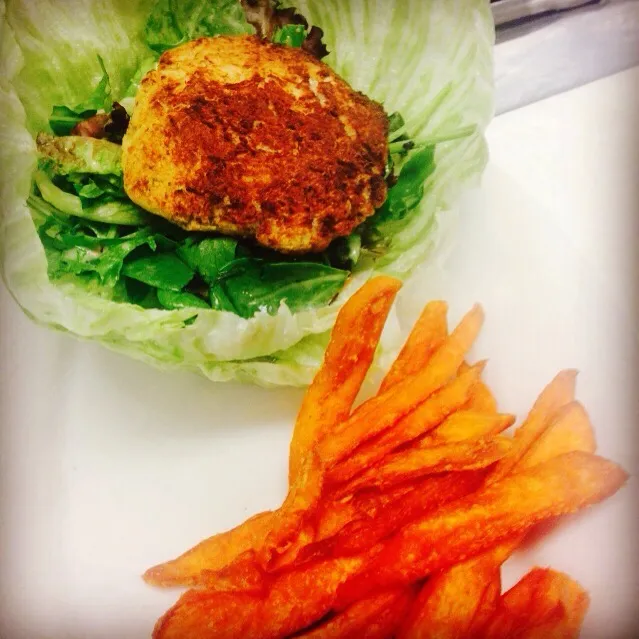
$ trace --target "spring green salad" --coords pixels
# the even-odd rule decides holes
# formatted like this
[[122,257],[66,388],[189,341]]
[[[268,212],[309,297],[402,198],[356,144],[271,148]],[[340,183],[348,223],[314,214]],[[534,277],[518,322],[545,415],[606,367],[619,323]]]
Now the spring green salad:
[[198,371],[215,380],[235,379],[270,385],[307,383],[320,362],[329,331],[341,303],[376,271],[403,277],[430,256],[441,239],[443,223],[461,190],[480,175],[487,160],[483,132],[492,114],[492,22],[487,3],[479,0],[446,3],[417,0],[304,0],[273,5],[285,17],[267,36],[275,43],[312,50],[355,89],[382,104],[388,116],[387,200],[348,236],[334,239],[323,252],[289,256],[246,239],[209,232],[188,231],[144,210],[129,199],[123,185],[122,144],[141,81],[163,52],[202,36],[253,34],[259,27],[238,0],[76,0],[72,2],[9,0],[2,3],[0,103],[2,107],[2,272],[9,289],[26,312],[38,321],[92,340],[155,364]]

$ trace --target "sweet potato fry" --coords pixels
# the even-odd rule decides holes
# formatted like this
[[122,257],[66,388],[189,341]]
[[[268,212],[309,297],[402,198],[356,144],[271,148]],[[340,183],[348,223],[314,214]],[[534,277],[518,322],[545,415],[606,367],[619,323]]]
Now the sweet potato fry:
[[254,516],[232,530],[211,537],[203,541],[176,559],[151,568],[144,573],[144,578],[147,583],[158,586],[169,587],[180,585],[189,586],[201,583],[204,571],[219,571],[230,565],[243,553],[252,548],[259,547],[264,541],[272,526],[272,511],[267,511]]
[[272,562],[287,551],[291,545],[295,543],[306,522],[317,509],[322,494],[324,478],[324,471],[321,461],[314,451],[310,451],[305,457],[298,477],[295,483],[289,487],[289,491],[283,505],[273,513],[272,526],[263,543],[257,550],[257,555],[260,565],[268,568]]
[[462,410],[451,415],[421,440],[423,442],[429,441],[434,445],[445,443],[461,442],[481,437],[494,436],[509,428],[515,422],[515,416],[509,414],[485,413],[472,410]]
[[365,402],[346,420],[333,431],[330,437],[323,438],[318,445],[318,452],[321,459],[328,468],[333,467],[350,454],[364,442],[386,431],[402,418],[410,413],[454,376],[464,358],[465,354],[472,345],[483,323],[483,312],[479,306],[475,306],[465,317],[430,359],[425,368],[404,383],[395,386]]
[[[386,513],[388,508],[399,503],[408,493],[413,491],[413,486],[407,484],[398,486],[390,490],[382,492],[376,490],[366,491],[347,498],[333,499],[323,499],[320,503],[315,517],[310,519],[306,526],[294,543],[288,549],[269,565],[269,571],[276,571],[286,567],[301,563],[301,557],[309,557],[307,547],[314,547],[320,542],[337,536],[340,538],[355,526],[361,526],[377,517],[381,511]],[[327,558],[330,553],[314,553],[313,557]],[[437,497],[440,504],[445,501],[441,493]],[[365,550],[365,548],[357,548],[357,552]],[[476,480],[475,487],[479,486],[480,482]],[[365,547],[369,548],[374,544],[370,544]],[[455,489],[460,491],[456,485]]]
[[511,453],[497,464],[488,480],[489,483],[497,481],[510,473],[524,455],[550,424],[553,417],[563,406],[574,400],[575,385],[577,372],[573,370],[564,370],[558,374],[539,396],[523,424],[515,432],[514,437],[515,445]]
[[317,459],[304,459],[318,438],[347,416],[372,360],[386,317],[401,283],[394,278],[376,277],[363,286],[341,309],[321,368],[306,395],[297,420],[291,444],[290,463],[291,490],[281,509],[259,514],[230,531],[210,537],[176,559],[154,567],[145,573],[144,578],[148,583],[160,586],[192,585],[211,580],[202,574],[223,571],[246,551],[268,548],[262,551],[268,561],[273,548],[280,552],[301,525],[302,513],[316,502],[321,490],[321,471],[317,465]]
[[371,467],[384,458],[387,454],[403,444],[411,441],[430,431],[467,402],[473,388],[480,378],[483,364],[479,364],[455,378],[426,400],[415,410],[378,437],[363,445],[350,456],[327,471],[326,482],[328,486],[345,482],[353,478],[364,469]]
[[297,479],[304,456],[320,438],[326,435],[337,424],[347,418],[373,359],[385,321],[401,283],[394,278],[379,276],[370,280],[351,297],[339,313],[325,354],[323,363],[306,393],[296,421],[290,446],[289,463],[289,483],[293,484]]
[[442,301],[432,301],[425,306],[418,320],[411,331],[405,344],[381,384],[379,392],[382,393],[398,383],[419,372],[427,363],[432,355],[442,344],[447,336],[447,315],[448,305]]
[[324,499],[319,507],[315,533],[315,540],[322,540],[333,536],[338,533],[347,525],[356,521],[373,519],[381,512],[392,506],[414,490],[414,486],[406,484],[398,486],[388,491],[371,490],[341,499]]
[[555,458],[526,471],[511,475],[407,526],[387,542],[381,555],[361,574],[340,589],[339,600],[343,605],[368,595],[380,589],[386,589],[414,581],[479,553],[509,537],[524,533],[539,522],[573,512],[600,501],[617,491],[627,479],[627,475],[621,467],[605,459],[583,452],[572,452]]
[[361,569],[370,559],[371,554],[380,551],[376,548],[366,554],[351,558],[333,559],[307,565],[300,569],[282,573],[272,577],[266,594],[262,596],[252,594],[215,592],[208,590],[190,590],[157,622],[153,635],[153,639],[280,639],[308,627],[319,620],[333,608],[338,586]]
[[[465,407],[468,410],[472,410],[483,413],[496,413],[498,409],[497,405],[497,401],[492,392],[486,383],[480,380],[475,386],[472,392],[469,400]],[[462,374],[468,370],[470,366],[467,362],[463,362],[458,370],[458,374]]]
[[577,639],[589,604],[589,597],[580,585],[565,574],[548,569],[535,568],[531,571],[499,599],[497,609],[480,636],[485,639]]
[[414,599],[414,589],[406,588],[378,595],[358,602],[308,632],[296,635],[301,639],[387,639],[393,635],[406,614]]
[[475,410],[484,413],[496,413],[498,409],[497,401],[496,400],[486,383],[480,380],[473,390],[470,399],[466,406],[470,410]]
[[472,620],[466,634],[459,639],[472,638],[479,639],[481,630],[484,628],[496,610],[501,593],[501,575],[499,570],[498,573],[487,586],[476,609],[475,615]]
[[384,490],[396,484],[426,475],[451,471],[457,472],[485,468],[506,456],[512,450],[512,439],[501,436],[496,436],[434,446],[428,441],[419,443],[387,457],[379,466],[371,468],[335,490],[338,496],[352,494],[362,489],[374,487]]
[[411,490],[401,496],[396,489],[385,494],[397,495],[385,507],[373,513],[368,517],[361,517],[353,520],[332,536],[325,536],[302,550],[297,559],[297,563],[322,558],[352,555],[362,552],[395,533],[406,524],[446,504],[466,496],[479,488],[484,483],[485,471],[464,471],[457,473],[448,473],[426,477],[404,486],[412,486]]
[[465,639],[474,636],[468,633],[478,615],[492,614],[496,608],[501,588],[500,567],[515,547],[512,542],[498,547],[477,557],[435,574],[424,585],[397,635],[397,639]]
[[563,407],[556,415],[551,424],[521,459],[514,469],[516,471],[527,468],[531,468],[537,464],[562,454],[573,451],[580,451],[594,453],[596,449],[596,443],[593,429],[588,416],[584,408],[580,403],[575,401]]

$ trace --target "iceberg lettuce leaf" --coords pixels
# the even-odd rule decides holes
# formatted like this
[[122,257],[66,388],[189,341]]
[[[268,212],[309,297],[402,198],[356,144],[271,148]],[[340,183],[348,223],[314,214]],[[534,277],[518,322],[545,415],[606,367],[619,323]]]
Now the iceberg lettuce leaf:
[[[113,349],[163,367],[196,370],[215,380],[237,380],[271,385],[308,383],[321,360],[328,333],[340,306],[375,270],[404,277],[434,254],[460,192],[478,180],[488,158],[483,133],[493,113],[492,52],[494,29],[487,1],[479,0],[298,0],[291,2],[311,23],[322,27],[330,54],[325,61],[357,89],[383,103],[388,113],[400,111],[418,149],[437,140],[432,170],[424,180],[422,201],[401,219],[386,222],[393,227],[384,256],[376,262],[362,259],[334,304],[294,312],[284,303],[270,313],[264,308],[248,319],[220,310],[178,308],[171,310],[120,303],[89,279],[50,280],[44,248],[33,221],[39,218],[26,204],[37,159],[34,134],[46,129],[53,105],[79,105],[101,78],[95,56],[101,55],[109,72],[113,97],[125,96],[142,65],[154,55],[145,42],[145,27],[154,4],[151,0],[78,0],[74,2],[11,0],[0,3],[0,109],[0,158],[4,170],[0,182],[1,207],[0,244],[3,277],[16,300],[37,321],[100,342]],[[188,32],[181,22],[179,38]],[[453,139],[460,130],[466,136]],[[382,234],[391,227],[379,226]]]

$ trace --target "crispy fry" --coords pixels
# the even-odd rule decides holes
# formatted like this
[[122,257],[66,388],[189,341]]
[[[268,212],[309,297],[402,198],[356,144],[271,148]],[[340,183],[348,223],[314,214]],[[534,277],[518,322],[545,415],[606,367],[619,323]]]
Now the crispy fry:
[[[269,565],[269,570],[274,571],[300,563],[306,558],[312,557],[329,558],[330,552],[321,552],[309,553],[308,549],[325,546],[319,542],[333,543],[333,539],[340,539],[352,529],[364,526],[366,522],[374,521],[381,512],[386,513],[394,504],[403,503],[406,495],[415,489],[410,485],[401,485],[387,491],[366,491],[355,496],[337,499],[325,499],[319,505],[315,522],[308,524],[294,544]],[[437,497],[441,504],[446,500],[441,492]],[[365,550],[365,548],[358,547],[357,552]],[[479,486],[480,482],[476,480],[475,487]],[[455,489],[459,492],[460,488],[455,485]],[[374,542],[365,547],[370,548]]]
[[451,415],[421,440],[428,441],[435,445],[439,443],[454,443],[481,437],[494,436],[509,428],[515,421],[515,416],[508,414],[486,413],[469,410],[462,410]]
[[261,549],[267,562],[273,550],[283,552],[282,548],[302,525],[303,512],[316,502],[321,491],[321,475],[317,458],[302,459],[319,436],[323,434],[348,414],[370,364],[385,320],[393,300],[401,284],[398,280],[387,277],[376,277],[363,286],[341,309],[322,367],[308,391],[298,417],[291,445],[290,462],[290,475],[293,479],[287,499],[279,510],[259,514],[230,531],[210,537],[176,559],[154,567],[145,573],[144,578],[148,583],[160,586],[193,585],[211,580],[202,572],[221,572],[247,551]]
[[254,516],[232,530],[211,537],[203,541],[176,559],[156,566],[146,571],[144,578],[147,583],[158,586],[169,587],[180,585],[191,586],[202,582],[204,571],[220,571],[229,565],[243,553],[262,544],[272,526],[272,511],[267,511]]
[[495,482],[509,474],[533,444],[550,424],[555,414],[565,405],[574,400],[574,395],[577,371],[571,370],[564,370],[558,374],[546,388],[541,393],[523,424],[516,430],[514,435],[515,445],[511,454],[496,465],[494,470],[488,481]]
[[447,316],[448,305],[442,301],[431,301],[426,305],[397,358],[381,383],[379,392],[382,393],[396,384],[405,380],[419,372],[427,363],[432,355],[441,345],[447,337]]
[[480,601],[477,606],[476,612],[467,630],[466,634],[459,638],[464,639],[468,638],[479,639],[481,630],[485,627],[489,620],[495,612],[501,593],[501,571],[497,571],[497,574],[489,583],[483,593]]
[[563,407],[556,415],[551,424],[521,459],[514,469],[516,471],[534,466],[553,457],[572,451],[580,451],[594,453],[596,449],[596,443],[593,429],[588,416],[584,408],[580,403],[575,401]]
[[497,401],[496,400],[486,383],[480,380],[473,390],[469,401],[466,406],[469,410],[475,410],[484,413],[496,413],[498,409]]
[[[352,558],[333,559],[305,566],[301,569],[283,573],[272,578],[265,596],[251,594],[214,592],[205,590],[189,590],[178,601],[157,623],[153,635],[153,639],[279,639],[303,629],[318,621],[333,608],[338,585],[357,572],[369,561],[370,553]],[[371,553],[379,551],[374,548]]]
[[617,491],[627,479],[627,475],[621,467],[607,460],[587,453],[573,452],[555,458],[526,471],[514,474],[405,527],[385,544],[384,552],[363,573],[341,588],[339,599],[343,605],[379,590],[408,583],[479,553],[509,537],[524,533],[538,523],[547,519],[570,513],[602,500]]
[[414,592],[412,588],[405,588],[381,594],[358,602],[312,630],[296,636],[306,639],[387,639],[393,635],[410,607],[414,599]]
[[433,575],[424,585],[397,635],[397,639],[466,639],[473,636],[468,632],[478,615],[490,615],[495,611],[501,588],[500,575],[500,567],[515,547],[512,542],[498,547],[486,553]]
[[484,483],[485,471],[458,472],[431,476],[413,482],[411,490],[401,496],[396,489],[383,494],[397,495],[385,507],[365,518],[354,519],[332,536],[322,538],[301,551],[297,561],[302,563],[311,559],[352,555],[362,552],[395,533],[406,524],[443,505],[466,496],[479,488]]
[[428,304],[382,384],[378,395],[350,412],[372,359],[387,315],[400,283],[388,277],[374,278],[344,306],[340,313],[321,369],[305,397],[290,446],[289,493],[279,510],[260,514],[230,532],[210,538],[177,559],[147,571],[144,579],[156,585],[195,585],[155,624],[154,639],[283,639],[292,635],[306,638],[489,639],[576,639],[588,604],[587,594],[565,575],[537,568],[506,594],[500,595],[500,565],[536,525],[596,503],[616,492],[628,477],[621,467],[594,455],[594,434],[586,411],[574,399],[575,371],[563,371],[545,389],[512,439],[499,434],[513,424],[514,416],[498,414],[496,400],[481,379],[483,362],[471,367],[463,361],[483,322],[483,313],[477,305],[447,337],[445,303]]
[[296,483],[303,457],[319,439],[329,433],[335,425],[347,418],[370,366],[387,316],[401,283],[394,278],[379,276],[370,280],[349,299],[338,315],[322,365],[305,395],[295,426],[290,446],[289,461],[289,484]]
[[321,440],[318,445],[318,452],[323,462],[329,468],[334,466],[350,454],[362,443],[387,430],[403,417],[410,413],[454,376],[466,353],[473,343],[483,323],[483,312],[479,306],[475,306],[462,320],[458,326],[431,358],[425,368],[406,382],[395,386],[365,402],[350,417],[334,430],[331,436]]
[[341,495],[353,494],[359,490],[373,486],[384,490],[396,484],[426,475],[451,471],[464,471],[485,468],[508,455],[512,448],[512,439],[501,436],[474,439],[469,441],[432,446],[430,441],[422,442],[387,457],[381,465],[371,468],[337,489],[336,494]]
[[[486,383],[480,380],[475,386],[472,392],[469,400],[465,407],[466,409],[488,414],[495,413],[498,411],[497,401],[492,392]],[[468,370],[471,366],[466,362],[462,362],[458,372],[460,375]]]
[[329,470],[326,479],[328,485],[343,483],[353,478],[363,469],[371,467],[400,445],[410,441],[430,431],[466,403],[481,374],[484,363],[480,363],[451,381],[421,404],[416,410],[402,419],[383,434],[362,446],[351,455]]
[[577,639],[589,604],[589,597],[581,586],[565,574],[548,569],[536,568],[531,571],[499,599],[496,611],[481,634],[482,639]]
[[304,459],[303,465],[297,480],[289,489],[288,495],[281,507],[274,512],[271,529],[268,533],[261,547],[257,549],[257,557],[262,566],[267,567],[281,555],[287,551],[291,544],[295,543],[306,522],[318,507],[322,493],[324,477],[324,471],[319,458],[312,450]]

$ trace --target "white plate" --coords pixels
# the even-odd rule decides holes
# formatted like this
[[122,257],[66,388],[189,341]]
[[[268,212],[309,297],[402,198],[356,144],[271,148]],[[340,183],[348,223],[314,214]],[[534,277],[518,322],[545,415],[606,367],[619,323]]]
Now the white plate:
[[[296,390],[269,391],[236,385],[216,386],[192,375],[162,373],[96,346],[36,327],[20,314],[3,288],[1,293],[0,568],[0,637],[8,639],[133,639],[148,636],[155,620],[179,595],[149,588],[138,577],[145,568],[176,555],[204,537],[234,525],[256,511],[276,506],[285,492],[288,439],[302,393]],[[632,122],[639,109],[639,73],[636,69],[498,118],[488,132],[493,157],[481,191],[466,198],[458,240],[445,272],[424,272],[404,290],[399,310],[406,321],[428,296],[449,299],[453,321],[476,300],[483,303],[488,321],[473,355],[491,359],[486,374],[504,409],[523,415],[542,386],[562,367],[580,368],[578,393],[595,423],[601,453],[638,472],[636,430],[639,414],[637,367],[639,350],[636,327],[637,147]],[[633,477],[627,487],[607,502],[567,522],[544,541],[510,561],[504,573],[507,587],[534,563],[568,571],[591,592],[592,602],[583,637],[622,639],[636,636],[632,631],[639,598],[637,484]]]

